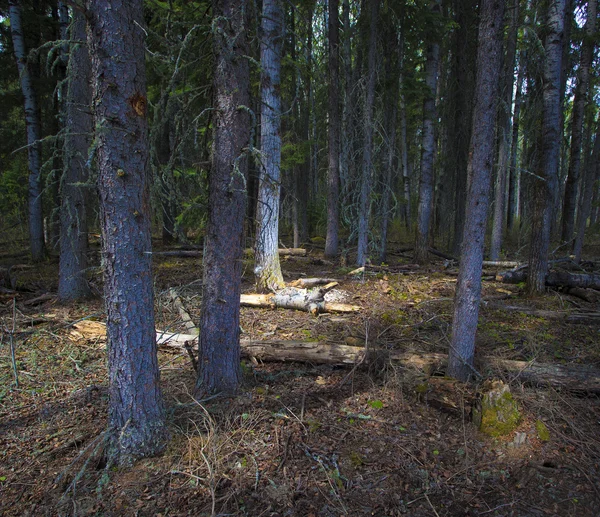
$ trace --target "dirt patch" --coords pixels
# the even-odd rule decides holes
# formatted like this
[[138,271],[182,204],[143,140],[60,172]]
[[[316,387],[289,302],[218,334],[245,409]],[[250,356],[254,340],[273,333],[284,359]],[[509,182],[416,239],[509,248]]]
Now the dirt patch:
[[[22,303],[54,288],[56,264],[50,264],[27,279],[21,276],[15,312],[11,297],[0,298],[0,316],[3,334],[0,356],[0,515],[146,515],[351,516],[355,515],[466,516],[600,515],[600,442],[597,431],[600,418],[599,398],[521,385],[518,377],[506,378],[523,417],[511,435],[496,439],[482,435],[471,422],[471,407],[477,387],[437,381],[418,371],[384,365],[356,368],[290,363],[243,362],[244,384],[239,397],[198,403],[191,396],[195,379],[187,353],[161,348],[159,358],[172,439],[164,456],[144,460],[129,468],[107,470],[102,458],[102,433],[106,424],[107,395],[104,341],[93,334],[74,334],[72,323],[81,319],[105,321],[101,300],[60,308],[53,299],[27,306]],[[362,308],[358,314],[325,314],[317,317],[299,311],[242,308],[242,337],[257,340],[314,340],[408,351],[447,353],[456,273],[442,262],[422,270],[400,259],[387,266],[351,278],[313,253],[305,260],[290,258],[282,261],[286,280],[322,276],[341,280],[330,296]],[[512,359],[600,366],[597,326],[571,324],[484,305],[481,312],[477,353]],[[195,322],[199,319],[202,290],[199,259],[164,258],[155,260],[157,328],[174,332],[186,330],[167,293],[174,286]],[[495,302],[555,311],[596,310],[590,303],[554,292],[533,301],[522,298],[521,287],[485,281],[482,296]],[[250,266],[244,276],[243,292],[253,291]],[[13,346],[19,386],[15,385],[9,339]],[[440,403],[440,388],[452,403]],[[504,377],[498,372],[480,372],[487,377]]]

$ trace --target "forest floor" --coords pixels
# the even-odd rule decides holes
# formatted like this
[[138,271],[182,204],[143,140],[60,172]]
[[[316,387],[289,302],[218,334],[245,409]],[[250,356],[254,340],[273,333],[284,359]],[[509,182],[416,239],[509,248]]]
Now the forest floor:
[[[500,371],[481,372],[509,383],[522,414],[517,430],[502,438],[488,438],[471,421],[470,409],[479,387],[437,378],[453,404],[440,404],[435,379],[417,370],[397,365],[347,367],[285,362],[243,362],[244,382],[239,397],[198,403],[192,397],[195,375],[187,352],[161,346],[159,358],[172,441],[163,456],[144,460],[129,468],[104,469],[100,437],[106,425],[107,387],[105,340],[101,332],[75,330],[74,321],[105,321],[101,298],[62,307],[51,294],[56,293],[57,261],[33,268],[14,249],[0,256],[0,266],[17,265],[17,293],[0,292],[0,515],[205,516],[213,515],[258,516],[596,516],[600,515],[600,403],[599,396],[524,385],[516,374],[508,378]],[[319,276],[340,279],[332,297],[362,307],[358,313],[318,315],[283,309],[241,308],[243,339],[270,340],[313,340],[424,353],[448,351],[457,265],[441,259],[425,269],[412,265],[410,255],[394,252],[388,265],[351,278],[339,266],[322,261],[321,250],[309,247],[308,259],[288,258],[281,263],[286,280]],[[524,298],[522,286],[494,282],[493,271],[486,271],[482,295],[495,303],[482,306],[477,341],[477,355],[560,364],[600,365],[600,328],[504,310],[502,304],[555,311],[598,310],[597,306],[554,290],[537,299]],[[157,329],[186,332],[169,296],[169,288],[175,288],[195,322],[200,318],[201,262],[196,258],[156,257],[155,270]],[[244,270],[243,292],[253,292],[251,263]],[[589,248],[588,256],[600,257],[600,246]],[[101,274],[97,272],[93,282],[99,293]],[[10,348],[15,350],[16,386]]]

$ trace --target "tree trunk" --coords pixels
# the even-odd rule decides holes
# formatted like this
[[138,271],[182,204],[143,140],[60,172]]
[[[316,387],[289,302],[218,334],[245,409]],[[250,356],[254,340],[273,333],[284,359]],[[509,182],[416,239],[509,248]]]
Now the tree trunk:
[[239,316],[239,305],[241,282],[243,223],[246,192],[247,162],[246,149],[249,145],[251,120],[247,108],[250,104],[249,89],[249,69],[247,39],[250,6],[248,0],[213,0],[213,32],[215,53],[214,86],[215,103],[214,138],[209,186],[209,202],[204,261],[204,287],[200,323],[199,366],[196,394],[201,397],[211,394],[236,392],[240,383]]
[[584,187],[582,191],[582,200],[577,221],[577,232],[574,247],[575,262],[580,263],[587,221],[590,217],[592,209],[592,204],[594,189],[598,189],[597,183],[600,178],[600,122],[597,127],[593,151],[590,160],[586,165],[586,169],[584,173]]
[[511,134],[511,111],[513,100],[514,73],[518,30],[519,26],[519,6],[520,0],[514,0],[509,10],[510,18],[506,49],[504,60],[500,111],[498,117],[498,161],[495,191],[492,230],[489,258],[494,261],[499,259],[504,233],[506,217],[506,186],[509,169]]
[[575,217],[580,179],[581,153],[584,117],[584,111],[589,95],[590,71],[593,57],[595,42],[594,37],[595,33],[597,9],[597,0],[590,0],[587,4],[587,17],[576,86],[571,121],[571,139],[569,168],[565,187],[561,238],[563,242],[571,241],[574,233]]
[[516,82],[516,88],[512,127],[512,137],[510,149],[509,181],[508,192],[507,225],[508,230],[512,230],[520,215],[519,193],[520,187],[520,175],[517,166],[518,145],[519,139],[520,117],[522,98],[522,90],[525,74],[525,53],[522,51],[519,56],[519,65]]
[[502,24],[504,13],[504,3],[496,0],[483,0],[480,9],[479,43],[477,61],[477,75],[474,105],[473,129],[469,155],[467,207],[459,273],[455,297],[452,337],[449,354],[447,375],[466,382],[472,374],[481,290],[481,279],[483,255],[494,149],[494,137],[497,108],[498,85],[502,58]]
[[[417,263],[422,264],[428,263],[428,255],[429,239],[434,197],[434,176],[435,146],[435,125],[437,116],[435,103],[438,77],[439,43],[431,41],[427,46],[427,57],[425,66],[426,84],[426,90],[423,102],[423,122],[421,160],[421,172],[419,184],[419,195],[414,258]],[[431,9],[433,13],[439,13],[441,3],[437,0],[431,3]]]
[[395,174],[394,172],[396,161],[395,149],[396,147],[396,129],[397,107],[396,101],[393,97],[390,101],[391,106],[388,110],[389,123],[387,124],[388,132],[387,158],[385,168],[385,172],[383,184],[381,216],[381,241],[380,246],[379,261],[383,263],[387,260],[387,240],[389,223],[391,212],[390,205],[390,201],[392,194]]
[[473,113],[473,103],[475,83],[477,48],[477,2],[473,0],[454,0],[453,4],[457,13],[456,20],[458,24],[456,31],[452,71],[454,77],[453,100],[454,125],[450,134],[448,148],[451,154],[451,162],[449,166],[454,182],[454,211],[454,231],[452,245],[452,251],[453,255],[459,255],[463,236],[463,227],[465,219],[465,207],[467,187],[467,168],[471,136]]
[[373,161],[372,157],[373,147],[373,115],[375,95],[376,77],[377,25],[380,0],[371,0],[369,3],[370,7],[369,18],[369,31],[367,80],[363,122],[364,134],[362,169],[360,187],[360,199],[358,229],[358,245],[356,262],[359,267],[365,265],[368,257],[368,241],[370,210],[370,200],[372,185],[372,177]]
[[151,240],[149,186],[148,139],[143,2],[139,0],[113,4],[106,0],[88,0],[88,37],[92,66],[96,132],[105,301],[107,320],[109,387],[109,417],[110,455],[113,461],[124,465],[138,458],[160,453],[165,446],[167,434],[164,409],[161,394],[154,325],[154,303],[151,264]]
[[538,175],[542,180],[536,180],[536,193],[534,197],[534,208],[529,259],[529,274],[527,288],[529,294],[539,294],[545,289],[545,279],[548,269],[548,255],[555,202],[558,183],[558,173],[560,153],[560,122],[561,100],[560,91],[561,63],[563,50],[564,0],[551,0],[548,7],[547,18],[547,33],[545,43],[544,76],[543,85],[543,117],[542,126],[543,144],[541,160],[541,169]]
[[259,189],[257,211],[257,222],[255,264],[255,273],[257,288],[275,291],[285,286],[282,276],[278,252],[279,218],[281,178],[281,62],[284,37],[284,11],[280,0],[264,0],[261,26],[262,30],[261,51],[261,155]]
[[339,199],[339,182],[340,132],[339,89],[339,4],[338,0],[329,0],[329,25],[328,29],[329,47],[329,152],[328,179],[327,214],[327,230],[325,250],[325,256],[331,258],[338,254]]
[[39,262],[45,258],[41,181],[42,150],[40,117],[37,98],[27,60],[27,52],[23,30],[20,2],[11,0],[9,6],[10,27],[17,66],[19,74],[21,89],[23,96],[27,137],[29,174],[28,185],[28,206],[30,246],[33,262]]
[[86,22],[84,14],[74,8],[71,32],[71,50],[68,64],[65,109],[64,153],[63,151],[64,167],[60,192],[61,201],[60,220],[60,250],[58,296],[61,301],[66,302],[86,297],[91,294],[86,278],[88,241],[87,212],[86,208],[88,195],[84,184],[89,181],[88,152],[92,138],[91,91],[91,63],[86,43]]

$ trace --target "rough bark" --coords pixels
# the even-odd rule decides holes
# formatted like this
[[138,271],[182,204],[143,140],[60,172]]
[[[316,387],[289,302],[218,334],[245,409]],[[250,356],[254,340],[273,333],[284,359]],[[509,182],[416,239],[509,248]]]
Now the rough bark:
[[376,76],[377,24],[380,0],[370,0],[369,23],[368,59],[367,68],[367,80],[363,119],[364,139],[360,188],[360,199],[359,210],[357,255],[356,262],[359,267],[365,265],[368,257],[368,241],[370,210],[370,201],[372,185],[373,154],[373,116],[375,96]]
[[339,199],[339,189],[340,126],[339,91],[339,0],[329,0],[329,25],[328,29],[329,49],[329,158],[327,181],[328,185],[327,198],[327,229],[325,251],[325,256],[331,258],[338,254]]
[[[588,288],[600,290],[600,274],[588,274],[560,272],[550,272],[545,276],[544,285],[555,287],[573,287]],[[507,271],[496,274],[496,280],[505,283],[516,284],[527,280],[529,276],[527,270],[519,270],[515,271]]]
[[236,392],[241,379],[239,357],[239,302],[241,283],[243,220],[245,212],[247,165],[246,150],[249,144],[251,120],[248,111],[249,102],[249,69],[247,43],[249,4],[246,0],[213,0],[213,31],[215,54],[214,82],[215,112],[212,163],[209,180],[209,201],[204,260],[204,287],[200,320],[199,366],[196,394],[201,397],[211,394]]
[[281,94],[280,90],[281,76],[281,62],[284,37],[284,14],[281,0],[264,0],[261,27],[262,33],[261,46],[261,156],[257,216],[256,249],[255,254],[255,275],[257,288],[276,291],[284,286],[278,254],[279,218],[281,176]]
[[598,191],[598,181],[600,178],[600,124],[598,124],[595,137],[594,147],[592,153],[591,158],[586,165],[584,180],[584,187],[581,194],[582,198],[577,220],[577,232],[573,251],[575,256],[575,260],[578,264],[581,259],[587,221],[591,218],[592,205],[594,194],[594,189]]
[[167,437],[164,408],[161,395],[154,325],[153,282],[152,278],[149,190],[148,135],[144,37],[143,1],[139,0],[125,2],[102,0],[88,0],[88,39],[92,64],[93,89],[97,146],[98,181],[104,274],[104,291],[107,320],[109,386],[109,419],[110,455],[114,461],[122,464],[163,451]]
[[448,147],[450,154],[449,169],[453,178],[454,196],[453,214],[447,214],[454,216],[454,231],[452,245],[452,254],[459,255],[462,243],[465,214],[467,183],[467,167],[469,156],[469,147],[471,138],[476,68],[477,46],[477,3],[473,0],[454,0],[453,4],[457,13],[456,20],[458,26],[456,30],[455,43],[452,54],[453,63],[452,68],[452,75],[454,79],[452,91],[452,108],[454,125],[449,135]]
[[561,241],[566,242],[571,241],[574,235],[575,215],[579,190],[581,161],[581,153],[583,138],[584,111],[589,97],[590,71],[594,52],[597,9],[597,0],[590,0],[587,4],[587,17],[585,27],[585,33],[582,47],[576,87],[575,91],[571,121],[570,161],[565,188],[562,219]]
[[506,217],[506,189],[509,172],[510,149],[511,139],[511,112],[513,100],[513,89],[515,77],[514,73],[519,22],[519,6],[520,0],[514,0],[507,12],[510,16],[503,70],[500,110],[498,116],[498,161],[495,187],[492,229],[489,257],[493,261],[499,259],[504,233]]
[[548,5],[547,18],[547,33],[545,41],[545,53],[543,79],[543,112],[542,131],[543,143],[540,167],[535,185],[534,206],[529,259],[529,274],[526,288],[531,295],[543,292],[545,285],[545,279],[548,269],[548,254],[558,181],[558,173],[560,154],[560,127],[561,97],[560,93],[561,65],[563,50],[564,0],[551,0]]
[[61,301],[71,301],[89,296],[91,292],[86,278],[88,238],[86,201],[88,197],[85,184],[89,181],[88,152],[92,137],[91,90],[91,63],[86,42],[86,21],[83,13],[74,8],[71,32],[71,48],[68,65],[65,110],[64,149],[63,155],[64,165],[60,191],[61,202],[60,217],[60,249],[58,295]]
[[41,127],[37,98],[27,60],[27,51],[25,44],[22,21],[22,13],[19,1],[10,0],[9,7],[10,28],[23,97],[27,138],[28,162],[29,169],[28,188],[28,207],[30,248],[33,261],[38,262],[43,260],[45,256],[45,251],[43,225],[43,216],[41,192],[41,162],[42,158]]
[[[430,42],[427,46],[427,55],[425,67],[426,81],[426,91],[423,102],[423,120],[421,160],[421,173],[419,183],[419,195],[414,260],[420,264],[426,264],[428,260],[429,236],[432,217],[434,194],[435,131],[435,122],[437,117],[435,103],[437,86],[439,54],[440,48],[438,42]],[[432,12],[439,12],[440,6],[439,1],[433,1],[431,5]]]
[[468,168],[468,186],[466,215],[459,273],[455,297],[453,324],[447,375],[466,382],[472,374],[481,290],[481,279],[483,256],[494,148],[494,135],[497,110],[498,85],[502,56],[502,23],[505,9],[504,2],[496,0],[483,0],[481,5],[477,67],[476,92],[474,110],[473,127]]

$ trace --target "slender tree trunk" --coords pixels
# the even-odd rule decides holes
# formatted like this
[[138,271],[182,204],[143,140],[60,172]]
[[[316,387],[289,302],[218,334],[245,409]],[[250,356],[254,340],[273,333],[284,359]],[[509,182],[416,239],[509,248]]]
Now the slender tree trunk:
[[327,222],[327,232],[325,250],[325,257],[335,257],[338,253],[339,199],[339,172],[340,138],[339,93],[339,5],[338,0],[329,0],[329,120],[329,156],[328,179]]
[[20,79],[21,90],[23,95],[27,138],[29,175],[28,186],[28,208],[30,243],[32,258],[34,262],[43,261],[45,254],[41,189],[41,161],[42,157],[41,128],[37,98],[27,60],[27,52],[23,30],[20,2],[12,0],[9,3],[9,11],[10,25],[14,51]]
[[[379,262],[385,262],[387,258],[387,240],[390,215],[390,200],[393,190],[394,176],[394,172],[396,161],[396,129],[397,107],[396,100],[392,94],[388,107],[388,113],[389,123],[387,124],[388,130],[388,138],[387,161],[385,168],[382,197],[381,232],[381,238],[379,258]],[[392,84],[396,83],[392,80]]]
[[370,0],[370,19],[367,81],[364,112],[364,139],[359,210],[357,264],[359,266],[364,266],[368,257],[368,239],[370,208],[370,199],[372,184],[372,178],[373,126],[373,116],[376,80],[376,76],[377,22],[379,7],[379,0]]
[[548,7],[547,20],[547,33],[545,43],[544,78],[543,85],[543,113],[542,130],[543,144],[540,170],[538,175],[543,180],[536,180],[534,202],[534,209],[529,260],[529,272],[527,289],[530,294],[542,293],[545,288],[545,280],[548,270],[548,255],[555,200],[558,184],[558,173],[560,154],[560,116],[561,102],[560,91],[561,63],[563,51],[564,7],[565,0],[551,0]]
[[519,57],[519,66],[517,78],[512,127],[512,137],[510,151],[509,180],[508,193],[507,224],[507,228],[511,231],[514,227],[515,221],[519,218],[520,214],[519,194],[520,176],[517,166],[517,161],[519,142],[520,116],[522,100],[522,90],[525,72],[525,55],[522,51]]
[[597,5],[597,0],[589,0],[587,8],[587,18],[585,26],[585,34],[582,48],[576,88],[574,97],[571,124],[571,139],[569,168],[565,188],[562,218],[561,240],[565,242],[572,241],[575,223],[575,215],[580,182],[581,152],[584,117],[584,111],[589,95],[590,69],[592,61],[595,42],[594,37],[596,25]]
[[600,123],[598,123],[595,138],[594,146],[591,158],[586,164],[584,171],[584,187],[581,193],[582,199],[577,219],[577,230],[574,248],[575,261],[579,263],[581,259],[587,221],[591,217],[594,187],[600,178]]
[[513,99],[514,73],[518,30],[519,26],[519,6],[520,0],[514,0],[509,11],[510,17],[502,79],[503,83],[503,88],[501,93],[502,101],[500,108],[498,127],[498,163],[495,190],[491,243],[489,256],[491,260],[498,260],[500,255],[504,233],[506,217],[506,194],[507,178],[509,174],[509,169],[511,134],[511,114]]
[[161,391],[155,339],[153,281],[151,267],[151,239],[149,185],[149,163],[143,4],[142,0],[134,0],[124,3],[106,0],[87,0],[89,30],[88,37],[92,67],[97,149],[105,304],[107,315],[109,387],[109,415],[110,455],[114,461],[122,464],[163,451],[167,434]]
[[455,304],[451,344],[449,354],[447,375],[466,382],[472,373],[481,288],[481,276],[487,215],[494,149],[494,137],[497,108],[498,86],[502,56],[502,23],[504,12],[504,2],[496,0],[483,0],[480,9],[480,21],[476,89],[472,135],[469,154],[467,206],[460,266],[455,298]]
[[83,13],[74,8],[71,32],[71,49],[68,64],[66,98],[65,102],[64,161],[64,170],[61,180],[60,196],[61,200],[60,219],[60,248],[58,293],[60,301],[70,301],[86,297],[91,294],[86,278],[88,241],[87,212],[86,208],[88,195],[84,184],[89,181],[88,152],[92,138],[91,91],[91,64],[86,41],[86,21]]
[[405,100],[402,97],[400,108],[400,142],[401,152],[403,196],[404,200],[403,216],[407,230],[410,229],[412,223],[411,212],[411,189],[410,184],[411,174],[408,154],[407,121],[407,112]]
[[257,231],[256,238],[255,273],[257,288],[276,291],[284,287],[278,252],[279,218],[281,175],[281,94],[280,90],[281,78],[281,62],[284,37],[284,12],[281,0],[264,0],[262,13],[261,68],[261,167],[257,211]]
[[349,0],[343,0],[342,4],[343,42],[341,46],[341,54],[344,72],[343,76],[344,80],[342,116],[341,129],[342,135],[340,143],[340,187],[341,201],[339,205],[341,209],[349,204],[348,196],[350,187],[351,167],[351,162],[350,157],[352,138],[351,116],[352,102],[352,69],[350,25],[349,4]]
[[214,138],[211,171],[209,181],[209,204],[204,257],[204,288],[201,312],[199,353],[199,367],[196,394],[201,397],[211,394],[231,394],[237,391],[240,381],[239,321],[244,209],[246,198],[247,159],[246,150],[249,144],[251,119],[248,112],[249,102],[249,68],[247,42],[250,3],[246,0],[213,0],[213,32],[215,52],[214,85],[215,105]]
[[[433,208],[434,194],[435,131],[437,115],[435,103],[436,99],[439,59],[439,43],[432,42],[427,45],[427,57],[425,66],[426,84],[427,89],[423,102],[423,122],[421,160],[421,172],[419,184],[419,196],[416,235],[414,259],[416,263],[425,264],[429,261],[428,253],[430,232]],[[439,0],[430,3],[433,12],[439,12],[440,8]]]

